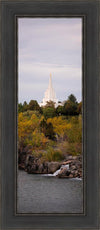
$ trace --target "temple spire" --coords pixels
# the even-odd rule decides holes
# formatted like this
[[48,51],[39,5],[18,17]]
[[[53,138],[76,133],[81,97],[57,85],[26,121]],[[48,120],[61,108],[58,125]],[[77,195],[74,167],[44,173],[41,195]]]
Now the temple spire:
[[46,102],[52,101],[56,104],[54,105],[57,105],[58,101],[56,98],[56,95],[52,85],[52,76],[50,72],[49,84],[47,90],[45,91],[45,95],[43,99],[43,103],[42,101],[41,106],[44,106],[48,103]]
[[49,84],[49,88],[52,88],[52,76],[50,72]]

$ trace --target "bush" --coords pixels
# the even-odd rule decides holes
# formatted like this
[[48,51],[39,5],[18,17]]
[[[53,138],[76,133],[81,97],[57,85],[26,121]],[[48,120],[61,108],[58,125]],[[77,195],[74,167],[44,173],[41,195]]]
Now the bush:
[[67,152],[69,154],[74,155],[78,155],[82,153],[82,144],[80,143],[68,143]]
[[51,122],[47,123],[44,119],[40,122],[40,129],[42,133],[44,133],[45,136],[52,140],[55,140],[55,134],[52,123]]
[[61,161],[65,158],[64,157],[61,151],[59,150],[54,150],[53,148],[49,148],[47,151],[46,156],[46,160],[49,161]]
[[43,110],[43,114],[45,118],[46,119],[54,117],[56,115],[55,110],[55,108],[53,107],[44,107]]
[[82,121],[81,114],[77,119],[73,117],[71,118],[70,122],[72,126],[67,133],[68,142],[71,143],[81,143],[82,141]]

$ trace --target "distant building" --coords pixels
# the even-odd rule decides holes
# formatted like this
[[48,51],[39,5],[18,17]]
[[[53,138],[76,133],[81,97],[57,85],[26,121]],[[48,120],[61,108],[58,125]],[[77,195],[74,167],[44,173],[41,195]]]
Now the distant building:
[[58,105],[62,105],[62,103],[58,103],[58,100],[57,100],[55,92],[52,85],[52,78],[50,73],[50,75],[49,84],[47,90],[45,92],[44,97],[42,103],[38,104],[41,106],[46,106],[44,105],[48,104],[46,103],[51,101],[54,102],[56,108]]

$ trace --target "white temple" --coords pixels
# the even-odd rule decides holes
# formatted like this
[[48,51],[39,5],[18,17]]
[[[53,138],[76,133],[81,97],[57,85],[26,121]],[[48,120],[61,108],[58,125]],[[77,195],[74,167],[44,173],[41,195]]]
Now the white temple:
[[58,100],[57,100],[55,92],[52,85],[52,78],[50,73],[50,75],[49,84],[47,90],[45,92],[45,97],[44,95],[43,102],[39,104],[41,105],[39,106],[44,106],[48,103],[47,102],[53,101],[55,105],[56,108],[58,104]]

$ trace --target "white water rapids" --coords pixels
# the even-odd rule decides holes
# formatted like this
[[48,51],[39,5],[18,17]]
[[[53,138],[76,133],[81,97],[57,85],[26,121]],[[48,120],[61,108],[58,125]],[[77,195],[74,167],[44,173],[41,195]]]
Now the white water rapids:
[[60,169],[53,173],[53,176],[57,176],[62,169],[67,168],[65,169],[69,170],[69,164],[65,164],[67,165],[62,165],[60,168]]
[[62,169],[67,168],[65,169],[69,170],[69,164],[65,164],[67,165],[61,165],[60,169],[59,169],[52,174],[41,174],[44,176],[57,176]]

